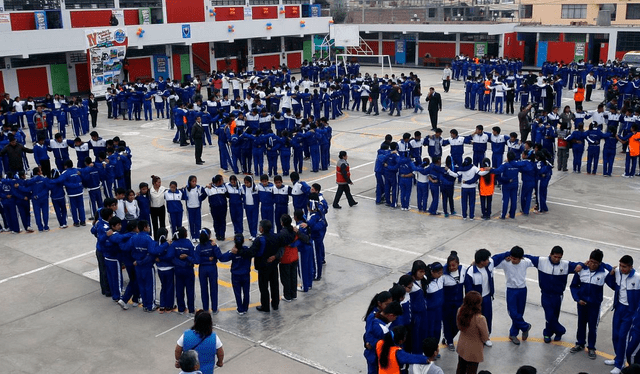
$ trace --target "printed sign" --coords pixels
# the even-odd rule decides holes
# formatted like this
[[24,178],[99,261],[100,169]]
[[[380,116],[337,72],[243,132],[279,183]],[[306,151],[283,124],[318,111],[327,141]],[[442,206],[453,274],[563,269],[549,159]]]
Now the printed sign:
[[405,64],[406,62],[406,47],[405,40],[396,40],[395,59],[395,63],[400,64]]
[[168,57],[164,55],[153,55],[154,67],[154,78],[157,79],[160,77],[167,79],[169,78],[168,63]]
[[0,14],[0,23],[10,23],[10,14],[8,13],[2,13],[4,14]]
[[182,29],[181,27],[182,33],[182,37],[185,38],[191,38],[191,29],[189,24],[182,25]]
[[487,43],[475,43],[474,46],[474,55],[477,57],[482,57],[486,55],[487,53]]
[[104,96],[108,87],[112,84],[116,84],[122,82],[120,77],[123,66],[123,60],[125,59],[128,40],[126,29],[115,27],[114,28],[92,29],[86,31],[86,43],[91,76],[91,91],[97,96]]
[[34,12],[36,28],[38,30],[46,30],[47,28],[47,22],[46,15],[45,11],[36,11]]
[[151,12],[150,8],[143,8],[139,10],[139,20],[142,25],[147,25],[151,24]]
[[584,59],[585,55],[585,43],[575,43],[575,47],[574,60],[577,61]]

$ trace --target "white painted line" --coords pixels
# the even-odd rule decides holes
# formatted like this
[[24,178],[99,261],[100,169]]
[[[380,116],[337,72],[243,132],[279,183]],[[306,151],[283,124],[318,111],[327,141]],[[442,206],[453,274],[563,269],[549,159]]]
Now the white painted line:
[[567,237],[573,239],[586,241],[598,244],[601,244],[613,247],[618,247],[627,249],[635,251],[640,251],[640,248],[633,247],[607,242],[594,240],[580,237],[567,234],[559,233],[551,231],[543,230],[538,229],[524,226],[517,226],[524,229],[542,233],[549,234],[557,235]]
[[156,335],[155,337],[157,338],[167,333],[172,331],[177,328],[187,323],[192,321],[192,319],[191,318],[187,318],[185,321],[163,332]]
[[[395,251],[408,254],[419,256],[424,255],[421,253],[415,252],[399,248],[384,245],[367,241],[361,241],[357,240],[357,242],[364,244]],[[333,233],[327,233],[328,236],[340,237],[340,235]]]
[[265,342],[263,342],[259,345],[279,354],[306,365],[329,374],[338,374],[338,372],[332,370],[325,367],[319,363],[316,362],[303,357],[299,355],[289,351],[270,344]]
[[0,284],[7,282],[11,280],[16,279],[45,270],[49,268],[54,267],[67,262],[86,256],[90,254],[95,253],[95,250],[93,250],[88,252],[77,255],[63,260],[34,269],[30,271],[19,274],[0,280]]
[[593,205],[602,207],[607,208],[619,210],[632,212],[636,213],[639,211],[636,209],[629,209],[617,207],[605,205],[599,204],[593,204]]
[[592,208],[587,206],[583,206],[571,204],[561,203],[559,202],[547,201],[548,204],[554,204],[564,206],[572,207],[580,209],[584,209],[594,211],[611,214],[630,217],[635,218],[640,218],[640,216],[628,214],[624,213],[614,212],[608,210]]

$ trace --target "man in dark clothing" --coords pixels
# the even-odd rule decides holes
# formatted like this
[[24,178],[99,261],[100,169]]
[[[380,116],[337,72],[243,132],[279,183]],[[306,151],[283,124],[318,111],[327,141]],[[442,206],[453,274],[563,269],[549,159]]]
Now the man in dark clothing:
[[197,165],[201,165],[205,163],[202,159],[204,129],[202,124],[202,120],[199,115],[196,119],[191,131],[191,134],[195,144],[195,156]]
[[438,112],[442,110],[442,103],[440,94],[435,91],[434,87],[430,87],[429,94],[426,99],[428,103],[428,110],[430,118],[432,129],[435,131],[437,127],[438,117]]
[[525,107],[522,107],[518,115],[520,133],[521,137],[520,138],[522,143],[526,142],[531,129],[531,126],[528,114],[532,107],[532,105],[530,104]]
[[379,115],[378,101],[380,93],[380,87],[375,75],[374,76],[374,81],[371,85],[371,90],[370,95],[371,103],[369,108],[367,114],[371,114],[372,110],[374,113],[374,115]]
[[389,99],[391,102],[391,108],[389,114],[391,117],[393,114],[394,110],[394,108],[397,112],[396,116],[400,116],[400,108],[402,96],[402,91],[400,86],[394,83],[389,93]]
[[24,146],[18,142],[13,134],[8,135],[9,144],[4,147],[0,152],[0,158],[6,154],[8,157],[8,163],[9,169],[7,173],[12,175],[20,171],[25,171],[23,159],[23,153],[33,153],[33,150]]
[[347,161],[348,156],[346,151],[340,151],[339,158],[336,169],[336,181],[338,186],[335,197],[333,203],[333,208],[337,209],[341,209],[339,202],[341,198],[343,193],[346,195],[349,205],[352,207],[358,204],[353,198],[350,191],[350,185],[354,183],[351,181],[350,176],[349,165]]

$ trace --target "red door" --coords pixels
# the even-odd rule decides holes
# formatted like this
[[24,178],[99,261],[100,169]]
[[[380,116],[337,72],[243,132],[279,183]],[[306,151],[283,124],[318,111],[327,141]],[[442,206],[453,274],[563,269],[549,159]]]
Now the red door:
[[90,79],[88,69],[88,64],[86,63],[75,64],[75,70],[77,85],[77,90],[79,93],[90,92]]

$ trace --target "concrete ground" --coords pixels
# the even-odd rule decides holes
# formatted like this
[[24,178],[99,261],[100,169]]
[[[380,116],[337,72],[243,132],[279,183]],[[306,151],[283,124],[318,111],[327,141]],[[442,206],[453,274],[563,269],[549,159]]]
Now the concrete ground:
[[[350,111],[332,123],[334,134],[332,145],[332,166],[339,150],[348,150],[354,184],[352,190],[360,204],[355,208],[330,209],[328,221],[326,273],[309,294],[300,294],[294,303],[282,303],[279,311],[266,315],[252,309],[245,317],[236,314],[227,265],[220,265],[220,313],[214,317],[215,329],[224,343],[225,363],[221,372],[246,373],[361,373],[367,370],[362,353],[363,315],[373,294],[389,288],[418,258],[429,262],[445,260],[451,250],[457,250],[463,263],[471,263],[475,249],[486,248],[497,254],[519,244],[530,254],[545,256],[555,244],[564,247],[566,259],[586,261],[591,250],[602,248],[606,261],[614,265],[623,254],[638,254],[639,179],[622,179],[623,154],[616,158],[613,178],[555,171],[549,191],[550,213],[542,215],[517,216],[515,220],[497,220],[500,203],[499,190],[493,204],[492,220],[463,221],[460,216],[433,217],[416,212],[414,194],[410,212],[375,205],[373,163],[378,146],[388,132],[398,140],[404,132],[430,133],[429,115],[404,110],[401,117],[369,116]],[[115,373],[133,371],[142,373],[177,372],[173,367],[173,350],[180,333],[191,326],[189,318],[176,314],[146,314],[139,307],[124,311],[100,293],[96,277],[95,240],[88,227],[59,230],[52,211],[52,232],[0,236],[0,368],[6,373]],[[601,314],[597,361],[588,360],[586,353],[569,354],[576,332],[576,307],[567,291],[561,318],[568,331],[561,342],[542,343],[543,314],[535,269],[528,270],[528,302],[525,318],[534,326],[529,340],[518,347],[507,341],[509,322],[505,305],[504,276],[497,272],[492,348],[485,348],[485,361],[479,367],[497,373],[514,373],[521,364],[535,365],[541,373],[608,373],[602,360],[612,357],[611,332],[611,290],[607,290]],[[166,120],[142,121],[107,121],[103,104],[97,129],[105,139],[118,135],[129,143],[133,153],[133,181],[135,186],[153,174],[161,176],[166,186],[172,179],[184,186],[189,175],[196,174],[203,185],[220,172],[217,146],[205,147],[206,166],[195,166],[193,148],[174,145]],[[454,127],[464,135],[470,133],[478,123],[488,128],[499,124],[505,134],[517,129],[517,119],[513,116],[464,110],[462,82],[454,82],[450,93],[442,93],[444,105],[439,126],[447,132]],[[305,161],[304,181],[321,183],[328,201],[332,202],[335,185],[334,170],[311,174]],[[424,93],[430,85],[440,90],[440,71],[415,69],[422,80]],[[444,348],[438,364],[447,373],[454,373],[458,357]],[[252,287],[252,307],[259,298],[255,274]],[[586,109],[593,109],[603,93],[596,90],[594,103],[586,103]],[[202,224],[213,226],[206,208]],[[229,234],[221,249],[225,250],[231,247]],[[456,209],[460,211],[459,191],[456,191]],[[396,69],[394,73],[408,73],[410,69]],[[376,73],[377,68],[363,68]]]

